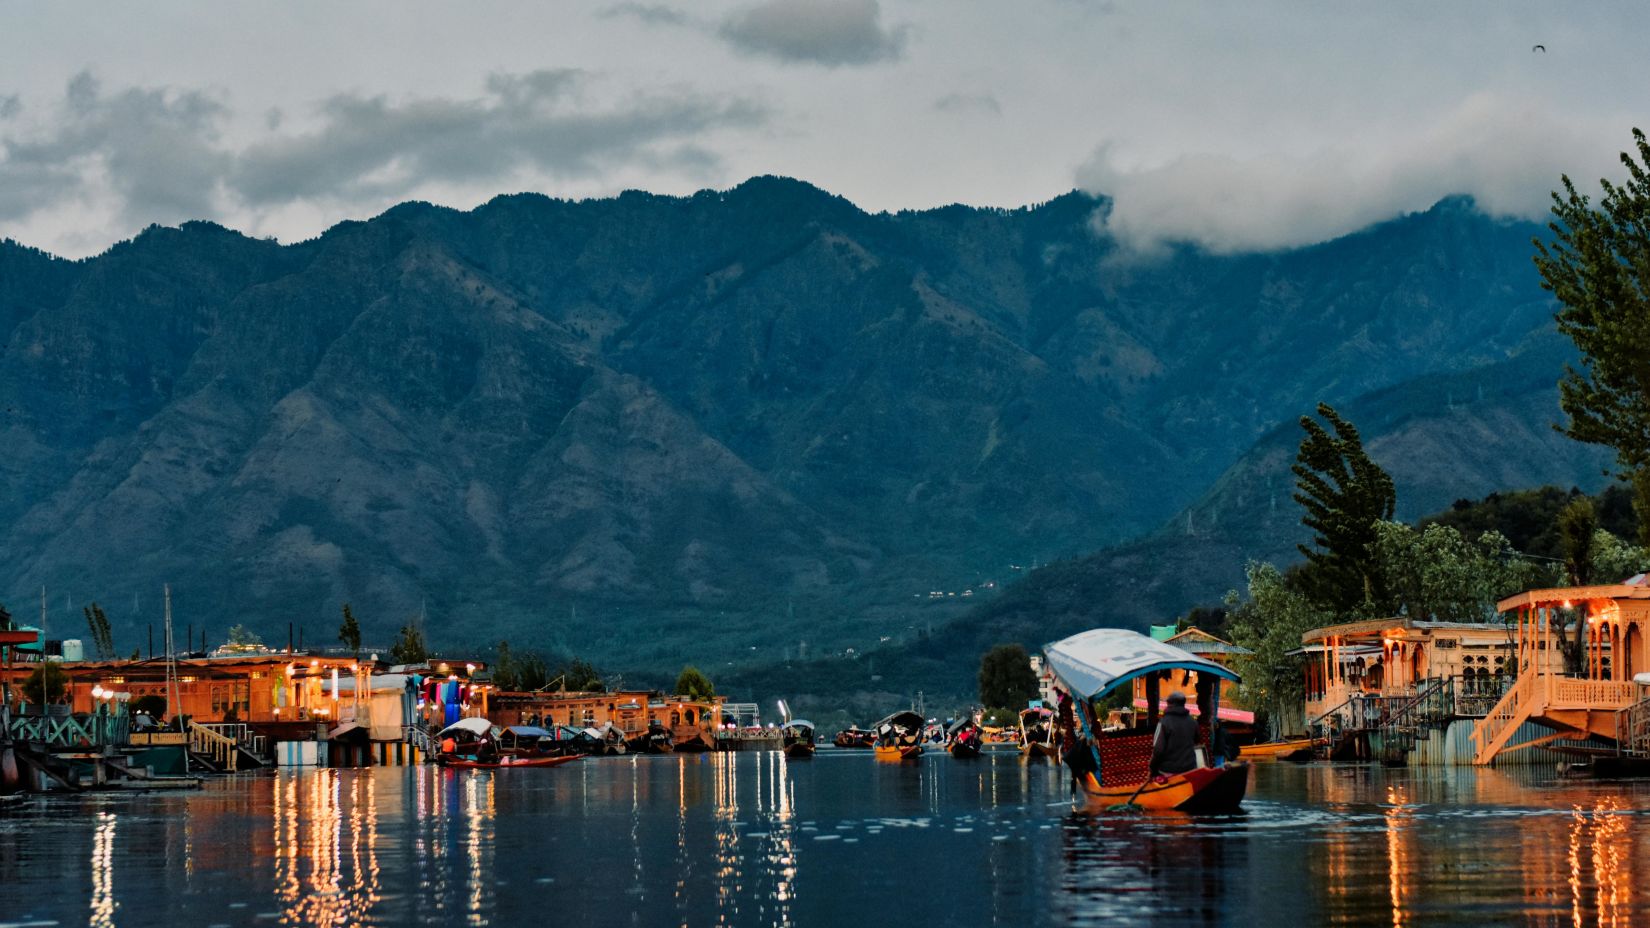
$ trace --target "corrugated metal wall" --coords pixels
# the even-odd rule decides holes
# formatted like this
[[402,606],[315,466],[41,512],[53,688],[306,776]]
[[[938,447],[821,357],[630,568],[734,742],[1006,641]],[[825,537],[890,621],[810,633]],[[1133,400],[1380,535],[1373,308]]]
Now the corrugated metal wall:
[[[1451,722],[1444,731],[1433,730],[1427,740],[1417,740],[1408,758],[1408,764],[1420,766],[1431,765],[1472,766],[1475,751],[1471,738],[1475,720],[1459,719]],[[1577,761],[1577,757],[1559,752],[1547,746],[1540,746],[1516,751],[1499,757],[1494,766],[1529,765],[1552,765]],[[1514,745],[1552,734],[1552,730],[1532,722],[1525,722],[1508,743]]]

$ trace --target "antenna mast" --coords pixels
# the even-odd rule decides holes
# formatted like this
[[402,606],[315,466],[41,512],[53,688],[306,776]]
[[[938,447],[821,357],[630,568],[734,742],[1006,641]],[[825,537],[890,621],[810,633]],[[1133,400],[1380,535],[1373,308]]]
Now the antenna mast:
[[163,586],[164,594],[164,632],[166,656],[166,690],[168,719],[175,719],[181,707],[178,690],[171,604],[169,583]]

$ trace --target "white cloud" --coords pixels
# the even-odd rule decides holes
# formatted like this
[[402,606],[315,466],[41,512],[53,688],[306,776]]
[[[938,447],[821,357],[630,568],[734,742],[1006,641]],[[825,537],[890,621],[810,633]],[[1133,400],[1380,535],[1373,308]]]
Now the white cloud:
[[[1489,94],[1474,94],[1437,119],[1399,136],[1361,138],[1306,154],[1279,152],[1247,157],[1211,152],[1186,154],[1154,164],[1130,164],[1114,146],[1104,146],[1077,172],[1080,186],[1113,199],[1108,211],[1096,218],[1096,225],[1136,255],[1149,255],[1174,242],[1191,243],[1219,253],[1278,249],[1324,241],[1401,213],[1425,209],[1448,195],[1467,194],[1490,214],[1535,218],[1543,215],[1564,171],[1589,180],[1588,167],[1607,173],[1611,156],[1629,141],[1625,129],[1603,119],[1578,133],[1576,120],[1526,103]],[[1615,150],[1600,145],[1613,134],[1620,136]]]

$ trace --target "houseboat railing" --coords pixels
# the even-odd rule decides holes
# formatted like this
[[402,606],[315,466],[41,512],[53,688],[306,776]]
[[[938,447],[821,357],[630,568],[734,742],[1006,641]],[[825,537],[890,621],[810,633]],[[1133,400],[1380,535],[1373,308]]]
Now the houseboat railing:
[[246,723],[199,723],[201,727],[232,739],[243,749],[262,759],[269,757],[267,737],[255,732]]
[[237,768],[238,751],[235,740],[200,723],[189,720],[187,726],[190,752],[206,758],[224,772],[234,772]]
[[1617,715],[1617,739],[1618,751],[1623,754],[1637,756],[1650,756],[1650,697],[1619,711]]
[[123,708],[103,709],[79,715],[48,711],[42,714],[30,714],[27,705],[20,705],[16,714],[7,709],[4,718],[6,739],[53,748],[98,748],[129,743],[130,717]]

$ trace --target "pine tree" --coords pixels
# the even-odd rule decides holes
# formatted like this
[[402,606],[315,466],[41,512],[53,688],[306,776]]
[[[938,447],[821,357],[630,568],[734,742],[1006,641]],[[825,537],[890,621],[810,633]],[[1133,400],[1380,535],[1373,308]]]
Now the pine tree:
[[358,659],[361,648],[361,633],[360,628],[351,610],[350,604],[346,602],[342,607],[343,620],[339,632],[339,639]]
[[1581,352],[1582,370],[1568,368],[1560,383],[1560,404],[1569,421],[1559,428],[1575,440],[1612,447],[1622,476],[1633,480],[1641,543],[1650,543],[1650,364],[1645,363],[1644,345],[1650,344],[1650,144],[1641,130],[1632,130],[1637,155],[1622,153],[1620,158],[1630,177],[1620,185],[1601,179],[1602,197],[1595,206],[1589,197],[1578,192],[1568,175],[1562,176],[1562,191],[1552,193],[1551,243],[1535,240],[1535,263],[1546,288],[1561,304],[1556,316],[1559,330],[1572,339]]
[[1341,617],[1363,609],[1384,614],[1392,609],[1380,578],[1372,548],[1377,534],[1376,523],[1393,518],[1396,491],[1389,475],[1365,453],[1358,430],[1327,404],[1319,403],[1316,413],[1328,422],[1334,434],[1307,415],[1299,420],[1306,433],[1291,469],[1296,478],[1295,500],[1306,510],[1301,523],[1315,533],[1312,546],[1297,546],[1308,562],[1300,577],[1303,589],[1314,602]]
[[82,609],[88,624],[90,638],[99,660],[111,660],[116,656],[112,636],[112,629],[106,614],[99,604],[94,601]]

